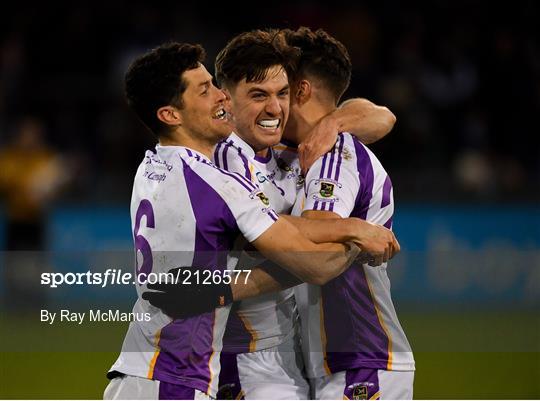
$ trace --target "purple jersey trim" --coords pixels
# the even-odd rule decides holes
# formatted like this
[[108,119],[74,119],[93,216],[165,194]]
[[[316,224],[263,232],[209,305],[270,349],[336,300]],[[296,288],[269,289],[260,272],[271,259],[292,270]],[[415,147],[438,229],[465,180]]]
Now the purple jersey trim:
[[392,183],[389,175],[387,175],[386,179],[385,179],[383,187],[383,191],[381,205],[380,207],[383,208],[389,205],[390,204],[391,196],[390,198],[392,187]]
[[370,157],[367,151],[359,141],[353,138],[357,160],[357,170],[359,175],[360,187],[355,202],[355,206],[351,214],[351,217],[358,217],[366,221],[366,219],[373,193],[374,177],[374,172]]
[[274,221],[277,221],[278,220],[278,216],[276,212],[272,210],[270,210],[269,209],[268,214]]
[[249,168],[249,164],[247,159],[243,153],[242,152],[240,148],[238,148],[238,155],[242,161],[245,171],[245,178],[251,181],[252,177],[251,172]]
[[181,385],[164,382],[159,382],[159,391],[158,400],[195,400],[195,388],[188,387]]
[[[386,369],[389,357],[388,350],[389,339],[379,319],[375,302],[371,293],[370,286],[363,266],[354,266],[321,288],[322,302],[324,310],[324,326],[327,338],[326,355],[329,369],[332,373],[357,367],[368,367],[376,369]],[[355,206],[350,216],[366,219],[373,195],[374,177],[374,169],[368,152],[362,144],[353,138],[357,160],[357,169],[360,183],[360,187],[355,200]]]
[[[175,320],[161,330],[159,342],[160,353],[157,358],[153,375],[155,379],[166,381],[190,380],[201,385],[196,388],[202,391],[206,391],[211,378],[209,365],[214,351],[213,346],[214,335],[215,313],[214,312],[187,319]],[[182,160],[186,184],[196,222],[195,243],[193,265],[202,269],[223,270],[227,267],[226,252],[232,248],[233,242],[240,232],[233,215],[225,201],[221,197],[211,186],[192,170],[186,162]],[[207,212],[212,209],[212,213]],[[206,383],[206,387],[201,383]]]
[[253,336],[247,328],[243,320],[233,308],[228,319],[225,333],[223,339],[223,351],[230,353],[246,353],[251,352],[250,345],[253,340]]
[[267,156],[257,156],[259,155],[255,154],[254,158],[257,162],[265,164],[267,164],[272,158],[273,157],[272,148],[268,148]]
[[368,400],[377,399],[377,400],[381,398],[379,393],[380,389],[378,374],[378,369],[360,368],[347,370],[346,375],[344,394],[344,399],[354,400],[357,399],[364,399]]
[[342,160],[342,154],[345,140],[343,134],[339,134],[338,137],[338,141],[340,141],[338,151],[338,158],[335,176],[334,175],[334,180],[337,181],[339,180],[340,171]]
[[223,169],[227,170],[228,169],[228,165],[227,154],[229,149],[232,145],[232,143],[227,142],[227,143],[224,147],[222,154],[223,165]]
[[224,142],[222,141],[217,144],[215,149],[214,152],[214,163],[216,166],[221,168],[222,166],[220,161],[219,160],[219,156],[221,148]]

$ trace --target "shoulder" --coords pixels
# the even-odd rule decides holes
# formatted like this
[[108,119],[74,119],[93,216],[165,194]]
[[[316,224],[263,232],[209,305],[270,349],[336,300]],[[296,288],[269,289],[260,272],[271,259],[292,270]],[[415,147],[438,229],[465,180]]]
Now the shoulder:
[[244,199],[254,193],[258,191],[258,188],[242,175],[232,171],[228,171],[217,166],[213,163],[205,159],[194,157],[188,157],[182,156],[182,161],[184,165],[184,174],[188,181],[190,176],[194,174],[204,181],[227,202],[233,202]]
[[235,172],[251,180],[251,174],[249,166],[251,162],[249,151],[239,146],[229,138],[217,144],[215,150],[214,149],[213,161],[217,167],[221,168],[230,172]]

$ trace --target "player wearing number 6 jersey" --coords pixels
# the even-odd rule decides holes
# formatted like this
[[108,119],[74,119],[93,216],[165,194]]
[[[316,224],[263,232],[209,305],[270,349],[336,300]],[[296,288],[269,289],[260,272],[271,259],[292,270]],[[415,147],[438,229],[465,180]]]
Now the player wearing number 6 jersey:
[[[199,45],[172,43],[157,48],[137,59],[130,67],[126,76],[126,94],[130,105],[143,122],[160,140],[155,150],[147,152],[135,176],[131,208],[132,227],[137,257],[138,273],[165,272],[179,266],[224,272],[227,268],[227,252],[232,249],[234,239],[241,234],[257,248],[304,281],[323,283],[345,270],[358,252],[357,248],[336,244],[315,244],[301,235],[296,228],[277,216],[266,204],[264,193],[240,176],[217,168],[210,160],[214,145],[230,133],[231,127],[224,109],[225,95],[212,84],[212,78],[203,65],[204,51]],[[151,320],[131,322],[123,344],[121,354],[107,375],[112,379],[104,394],[106,399],[189,399],[215,397],[223,332],[229,311],[228,307],[214,309],[194,317],[173,320],[141,297],[146,284],[136,283],[138,298],[133,312],[150,313]],[[223,303],[230,302],[234,294],[245,294],[247,290],[231,288],[224,296]],[[317,259],[294,251],[327,251],[317,254]],[[191,299],[195,303],[208,301],[204,299]]]

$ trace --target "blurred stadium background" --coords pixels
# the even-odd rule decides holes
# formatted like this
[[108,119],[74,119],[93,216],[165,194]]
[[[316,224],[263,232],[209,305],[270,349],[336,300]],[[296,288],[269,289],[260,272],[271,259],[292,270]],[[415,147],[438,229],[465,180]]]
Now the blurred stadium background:
[[199,42],[207,49],[209,71],[218,52],[235,33],[259,27],[322,27],[348,46],[354,65],[352,84],[345,97],[360,96],[389,107],[399,118],[391,135],[372,147],[393,178],[396,206],[395,227],[403,252],[390,264],[394,301],[417,357],[416,398],[540,398],[540,131],[537,124],[540,107],[540,8],[534,0],[500,4],[477,1],[434,1],[426,3],[387,1],[353,4],[306,2],[286,3],[201,5],[178,2],[168,4],[120,1],[102,3],[86,1],[75,3],[26,3],[0,15],[0,398],[101,398],[106,382],[104,374],[116,357],[126,324],[78,325],[38,323],[41,306],[83,310],[105,306],[129,311],[136,292],[128,285],[96,290],[87,286],[51,289],[39,285],[39,272],[118,268],[129,270],[132,256],[129,211],[132,177],[145,149],[154,144],[124,104],[121,81],[128,64],[136,55],[167,40]]

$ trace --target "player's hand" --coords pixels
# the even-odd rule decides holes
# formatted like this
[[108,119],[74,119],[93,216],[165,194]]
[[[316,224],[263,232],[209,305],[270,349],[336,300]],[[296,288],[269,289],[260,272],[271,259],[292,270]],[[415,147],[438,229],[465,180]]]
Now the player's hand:
[[356,218],[351,218],[350,221],[354,228],[352,240],[362,249],[361,261],[372,266],[378,266],[386,262],[397,254],[400,250],[400,246],[393,232],[381,225],[375,224]]
[[319,121],[319,122],[313,129],[305,140],[298,146],[300,164],[302,172],[306,174],[309,169],[317,159],[332,149],[336,142],[339,128],[337,120],[332,116],[334,115],[330,114]]
[[161,310],[173,319],[182,319],[206,313],[211,312],[216,308],[232,303],[233,299],[232,291],[230,285],[221,283],[217,284],[213,283],[207,284],[194,279],[200,275],[190,275],[191,279],[189,284],[184,283],[183,276],[179,274],[179,270],[190,270],[192,273],[199,269],[195,267],[182,267],[172,269],[167,273],[171,273],[174,279],[147,285],[147,289],[152,291],[147,291],[142,294],[142,298]]

